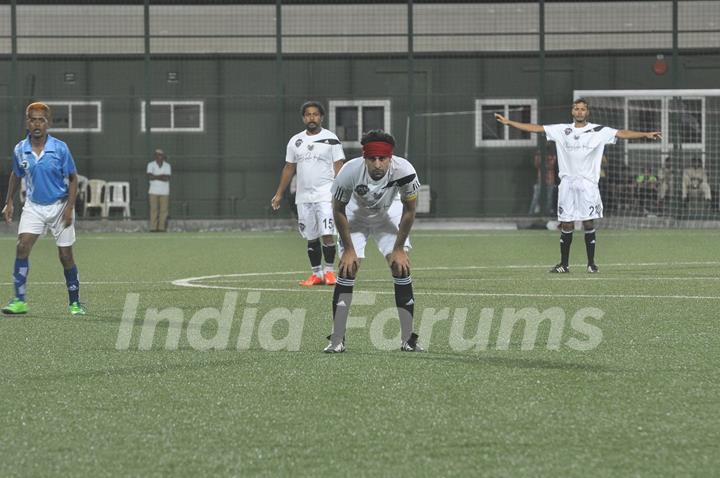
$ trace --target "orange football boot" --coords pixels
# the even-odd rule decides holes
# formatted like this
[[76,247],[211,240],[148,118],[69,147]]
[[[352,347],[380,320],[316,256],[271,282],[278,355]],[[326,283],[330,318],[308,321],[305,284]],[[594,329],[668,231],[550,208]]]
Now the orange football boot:
[[325,285],[332,286],[336,285],[336,277],[333,271],[326,271],[324,275],[324,281]]
[[317,285],[321,285],[324,283],[322,278],[319,277],[314,274],[313,274],[305,280],[300,282],[300,285],[304,287],[311,287]]

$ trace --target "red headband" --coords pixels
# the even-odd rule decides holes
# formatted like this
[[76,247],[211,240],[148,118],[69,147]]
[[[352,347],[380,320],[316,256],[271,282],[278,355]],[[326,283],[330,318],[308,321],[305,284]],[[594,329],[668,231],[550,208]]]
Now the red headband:
[[393,146],[389,143],[382,141],[375,141],[364,144],[362,149],[364,158],[381,157],[391,157],[393,154]]

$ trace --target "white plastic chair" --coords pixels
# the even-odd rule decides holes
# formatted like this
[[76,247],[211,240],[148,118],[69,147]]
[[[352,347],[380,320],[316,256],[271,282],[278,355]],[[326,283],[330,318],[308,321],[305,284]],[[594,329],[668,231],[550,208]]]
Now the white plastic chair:
[[106,182],[106,195],[107,199],[106,204],[106,215],[109,215],[110,208],[123,208],[123,218],[130,218],[130,182]]
[[26,200],[27,196],[27,191],[26,178],[21,176],[20,181],[20,187],[19,198],[22,204],[24,204]]
[[105,198],[107,194],[106,185],[106,181],[98,179],[89,179],[87,183],[85,199],[86,199],[83,209],[83,216],[87,216],[87,210],[93,208],[99,208],[101,217],[107,217],[108,215]]
[[84,206],[86,201],[88,178],[82,175],[77,174],[77,192],[76,203],[78,206],[82,205],[83,209],[83,216],[84,214]]

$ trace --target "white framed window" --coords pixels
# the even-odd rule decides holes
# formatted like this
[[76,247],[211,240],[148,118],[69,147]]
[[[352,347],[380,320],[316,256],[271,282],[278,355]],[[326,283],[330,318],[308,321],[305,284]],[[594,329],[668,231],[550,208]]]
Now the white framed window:
[[51,132],[59,132],[68,133],[72,132],[85,133],[90,132],[95,133],[102,132],[102,103],[99,101],[60,101],[56,102],[45,102],[51,108],[52,118],[51,126],[48,130]]
[[638,131],[662,131],[663,135],[660,141],[642,139],[626,143],[627,150],[642,149],[655,149],[665,151],[673,149],[676,143],[685,150],[705,150],[705,97],[685,96],[681,97],[665,96],[627,96],[625,100],[625,123],[627,129]]
[[537,140],[535,135],[499,123],[495,118],[495,113],[499,113],[511,120],[526,123],[537,123],[537,99],[477,99],[475,106],[475,147],[508,147],[537,146]]
[[335,133],[345,148],[361,148],[360,141],[363,133],[375,129],[381,129],[391,134],[391,100],[330,100],[329,105],[329,129]]
[[[155,132],[204,132],[204,101],[151,101],[151,130]],[[142,100],[141,109],[141,132],[147,131],[145,112],[146,102]]]

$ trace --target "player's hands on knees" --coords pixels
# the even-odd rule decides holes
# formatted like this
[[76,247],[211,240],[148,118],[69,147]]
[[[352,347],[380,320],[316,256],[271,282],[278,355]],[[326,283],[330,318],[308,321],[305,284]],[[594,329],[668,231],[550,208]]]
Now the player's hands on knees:
[[340,277],[354,279],[356,275],[357,271],[359,267],[359,260],[354,250],[345,249],[340,259],[338,269],[339,275]]
[[11,224],[12,220],[14,206],[12,202],[8,202],[2,210],[2,214],[4,219],[7,224]]
[[409,257],[407,253],[404,249],[393,250],[388,259],[392,273],[394,277],[406,277],[410,276],[410,261]]
[[282,195],[280,195],[276,194],[271,200],[271,205],[273,210],[277,210],[280,208],[280,204],[282,200]]

